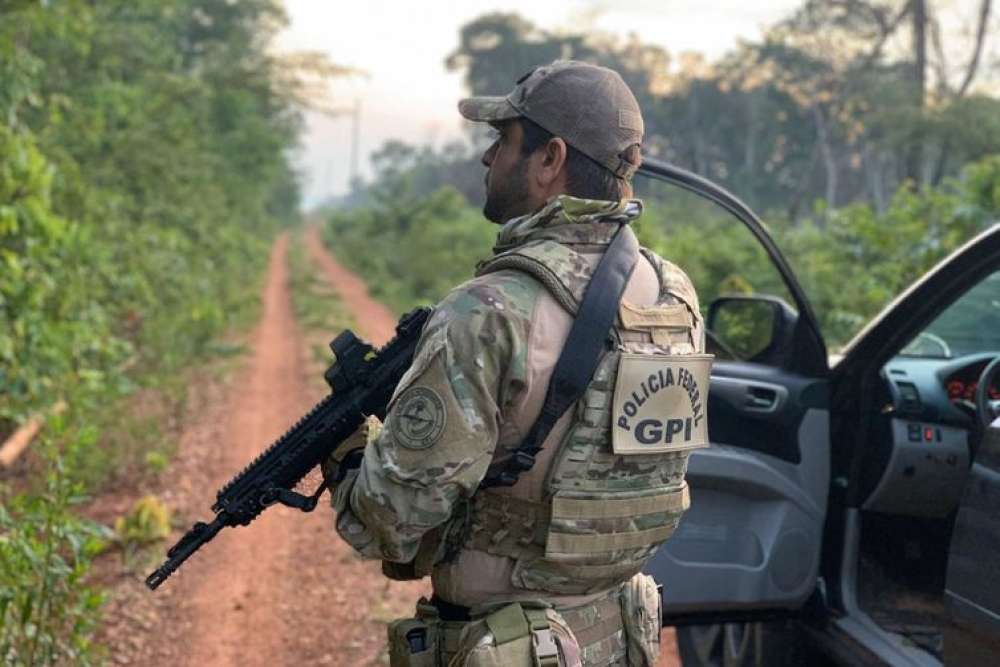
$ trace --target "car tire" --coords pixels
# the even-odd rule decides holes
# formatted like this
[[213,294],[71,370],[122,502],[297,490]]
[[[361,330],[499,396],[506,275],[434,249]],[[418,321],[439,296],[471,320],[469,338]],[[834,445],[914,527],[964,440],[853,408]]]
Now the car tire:
[[809,651],[800,632],[788,623],[745,622],[705,625],[680,626],[676,630],[678,650],[683,667],[789,667],[822,663],[803,662]]

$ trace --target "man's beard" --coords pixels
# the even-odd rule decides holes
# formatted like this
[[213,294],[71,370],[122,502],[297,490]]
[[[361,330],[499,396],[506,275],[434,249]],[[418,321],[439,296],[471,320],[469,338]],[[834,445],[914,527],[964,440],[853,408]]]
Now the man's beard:
[[508,177],[501,183],[495,183],[496,187],[492,189],[487,188],[487,195],[483,210],[484,217],[495,223],[502,224],[514,217],[528,212],[529,201],[528,180],[526,172],[522,167],[523,160],[517,163],[510,171]]

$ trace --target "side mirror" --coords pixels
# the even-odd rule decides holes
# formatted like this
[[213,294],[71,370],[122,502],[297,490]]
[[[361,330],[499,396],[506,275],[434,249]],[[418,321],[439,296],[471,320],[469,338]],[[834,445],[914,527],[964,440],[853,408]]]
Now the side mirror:
[[729,357],[737,361],[750,361],[781,366],[784,359],[790,353],[794,329],[798,316],[797,312],[780,298],[764,295],[747,296],[725,296],[717,298],[709,306],[706,324],[708,334],[724,353],[723,357]]

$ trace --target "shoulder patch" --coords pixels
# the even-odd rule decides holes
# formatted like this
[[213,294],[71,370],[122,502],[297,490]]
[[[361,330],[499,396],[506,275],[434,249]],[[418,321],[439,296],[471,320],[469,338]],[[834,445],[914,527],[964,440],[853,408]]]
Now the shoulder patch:
[[396,442],[403,447],[416,450],[426,449],[432,446],[440,439],[446,424],[446,414],[443,400],[437,392],[426,386],[409,387],[398,399],[395,410],[397,421],[392,431]]

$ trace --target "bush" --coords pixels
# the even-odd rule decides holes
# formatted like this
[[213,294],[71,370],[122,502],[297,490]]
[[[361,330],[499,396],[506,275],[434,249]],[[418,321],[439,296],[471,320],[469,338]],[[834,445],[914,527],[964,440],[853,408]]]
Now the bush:
[[[107,432],[124,430],[123,399],[140,389],[162,408],[180,370],[213,351],[213,340],[255,311],[258,280],[274,233],[298,220],[296,178],[289,159],[299,126],[293,88],[300,72],[269,53],[268,42],[284,17],[278,0],[204,3],[187,0],[112,0],[108,2],[0,2],[0,441],[22,421],[62,399],[70,406],[62,429],[49,435],[46,457],[25,456],[42,485],[31,475],[18,479],[18,492],[0,487],[0,661],[15,664],[87,664],[100,596],[83,582],[101,531],[72,513],[81,493],[120,469],[164,469],[164,447],[146,430],[140,446],[119,446]],[[157,508],[146,506],[122,531],[128,544],[163,531]]]
[[91,636],[99,620],[98,611],[104,596],[84,581],[92,558],[103,549],[109,536],[105,528],[76,516],[72,507],[81,501],[81,485],[72,482],[60,460],[51,447],[45,456],[50,465],[40,492],[15,496],[6,504],[0,504],[0,660],[6,665],[31,665],[56,664],[90,665],[97,662]]
[[116,519],[114,526],[115,541],[121,549],[126,564],[130,563],[139,549],[144,546],[167,538],[170,534],[172,514],[170,510],[160,499],[153,495],[146,495],[137,501],[127,514]]
[[89,241],[84,230],[54,213],[51,198],[53,170],[31,137],[0,126],[0,274],[0,377],[0,420],[14,421],[53,402],[75,383],[93,384],[107,375],[102,369],[112,368],[127,356],[131,348],[127,342],[112,335],[108,309],[91,301],[93,280],[77,280],[82,267],[93,266],[87,250]]
[[455,189],[445,186],[424,197],[412,196],[405,179],[390,184],[378,192],[376,200],[368,207],[332,213],[325,231],[325,242],[337,256],[366,280],[373,295],[398,312],[437,301],[451,288],[472,277],[476,260],[488,257],[498,227],[486,222],[478,211],[472,209]]

